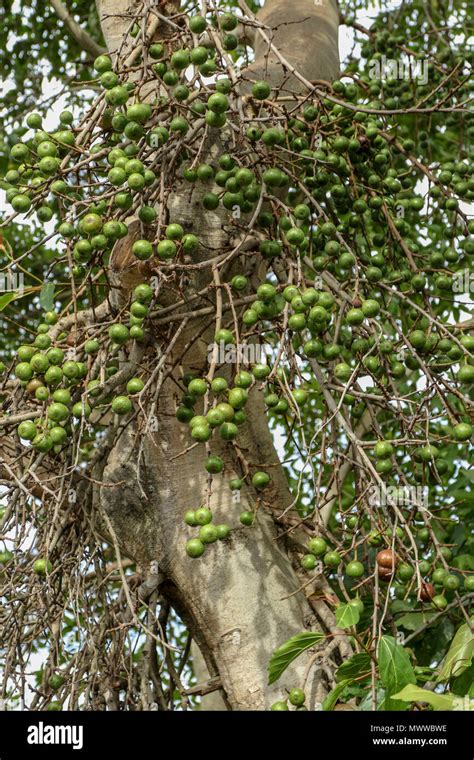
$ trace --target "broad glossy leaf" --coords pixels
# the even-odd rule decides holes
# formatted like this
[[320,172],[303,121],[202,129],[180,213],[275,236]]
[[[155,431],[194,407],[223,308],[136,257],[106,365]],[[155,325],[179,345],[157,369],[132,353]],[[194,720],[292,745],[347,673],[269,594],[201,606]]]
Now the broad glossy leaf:
[[382,636],[378,649],[378,660],[380,679],[386,691],[386,696],[384,705],[384,709],[390,710],[405,709],[391,697],[393,694],[397,693],[408,684],[416,684],[416,677],[407,651],[390,636]]
[[355,607],[349,604],[340,605],[335,611],[335,614],[338,627],[343,629],[348,628],[358,623],[360,618],[360,614],[359,610]]
[[340,666],[336,672],[336,680],[339,681],[349,679],[354,679],[365,674],[369,674],[371,669],[371,658],[367,653],[363,652],[354,655]]
[[422,612],[411,612],[404,615],[397,619],[397,626],[402,627],[407,630],[414,631],[434,617],[438,614],[436,611],[424,611]]
[[342,681],[333,688],[329,693],[324,701],[322,705],[322,711],[332,711],[338,700],[340,695],[348,684],[351,682],[347,679]]
[[404,702],[424,702],[430,704],[436,710],[452,710],[455,697],[451,694],[439,694],[417,686],[412,684],[409,684],[402,689],[399,693],[392,695],[393,699],[400,700]]
[[297,657],[304,651],[315,645],[325,638],[324,635],[318,632],[311,632],[307,631],[296,635],[292,637],[274,651],[271,657],[268,667],[269,676],[268,683],[271,684],[278,680],[282,674],[290,664]]
[[465,622],[458,630],[455,635],[442,666],[439,677],[440,681],[449,680],[451,677],[458,676],[469,667],[474,656],[474,632]]
[[450,686],[451,690],[455,695],[462,696],[466,695],[471,696],[471,693],[474,689],[474,664],[471,664],[471,666],[465,670],[461,675],[451,680]]

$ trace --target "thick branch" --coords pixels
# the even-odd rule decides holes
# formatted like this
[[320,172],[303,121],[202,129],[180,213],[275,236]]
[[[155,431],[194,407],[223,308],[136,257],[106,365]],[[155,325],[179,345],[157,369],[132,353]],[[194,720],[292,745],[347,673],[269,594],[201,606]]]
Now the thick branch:
[[83,29],[79,26],[70,13],[60,0],[50,0],[50,3],[57,15],[64,23],[70,33],[81,47],[95,57],[99,55],[107,52],[107,50],[94,41],[92,37]]

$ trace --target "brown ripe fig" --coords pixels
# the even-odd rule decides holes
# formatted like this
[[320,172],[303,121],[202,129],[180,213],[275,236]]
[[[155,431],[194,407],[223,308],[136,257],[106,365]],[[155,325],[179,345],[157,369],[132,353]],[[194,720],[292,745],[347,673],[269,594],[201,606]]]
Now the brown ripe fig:
[[436,591],[432,583],[427,582],[423,582],[421,587],[420,594],[420,599],[423,601],[429,601],[436,595]]
[[44,384],[37,378],[33,378],[33,379],[29,381],[26,387],[27,392],[31,395],[34,396],[37,389],[38,388],[42,386]]
[[392,573],[395,568],[397,561],[397,559],[393,551],[389,549],[385,549],[378,552],[376,556],[377,566],[390,569]]
[[378,568],[378,575],[381,580],[385,580],[386,581],[390,580],[393,576],[394,574],[395,568],[389,568],[379,565]]

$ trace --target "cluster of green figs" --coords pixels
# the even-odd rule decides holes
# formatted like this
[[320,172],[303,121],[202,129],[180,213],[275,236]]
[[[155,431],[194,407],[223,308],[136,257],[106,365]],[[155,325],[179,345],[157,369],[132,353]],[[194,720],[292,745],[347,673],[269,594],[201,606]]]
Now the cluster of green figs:
[[[130,326],[117,322],[110,325],[102,341],[95,337],[87,338],[80,349],[73,349],[74,358],[69,357],[71,350],[67,346],[67,334],[61,331],[54,341],[49,333],[51,327],[58,323],[58,314],[52,311],[45,313],[44,320],[39,326],[33,341],[19,346],[16,353],[15,375],[25,390],[30,400],[29,407],[36,401],[36,408],[30,419],[23,420],[17,427],[17,434],[23,442],[43,454],[48,452],[59,453],[71,438],[75,424],[79,430],[90,419],[95,403],[101,412],[107,408],[120,417],[133,411],[133,397],[145,390],[145,381],[140,377],[133,377],[128,380],[123,393],[116,395],[107,392],[107,381],[119,371],[119,361],[113,357],[125,343],[134,340],[142,340],[144,336],[143,322],[153,295],[152,288],[145,282],[135,287],[130,308]],[[99,378],[102,362],[97,355],[106,347],[105,374],[103,382]],[[140,318],[132,316],[140,311]]]
[[[25,124],[32,134],[11,147],[11,164],[4,178],[7,198],[15,213],[32,214],[43,224],[56,220],[56,233],[72,254],[72,275],[81,279],[107,266],[114,244],[129,233],[127,221],[133,214],[141,223],[140,237],[130,247],[134,258],[165,268],[201,251],[201,239],[176,218],[163,223],[158,205],[161,159],[174,150],[176,177],[166,177],[168,187],[177,179],[195,192],[205,211],[228,210],[230,222],[255,216],[256,255],[268,263],[269,272],[241,313],[243,336],[264,332],[273,348],[281,338],[283,326],[295,352],[309,367],[315,359],[354,421],[364,413],[365,405],[355,390],[359,377],[371,376],[376,395],[426,368],[436,377],[448,373],[458,391],[469,392],[474,380],[474,336],[458,333],[447,334],[424,313],[425,298],[450,296],[455,272],[466,266],[474,252],[474,221],[453,227],[459,244],[441,239],[428,250],[416,239],[426,201],[419,193],[419,175],[407,167],[407,157],[418,150],[408,127],[399,127],[400,147],[387,134],[384,120],[366,110],[354,111],[353,104],[366,96],[364,88],[336,80],[331,87],[339,102],[303,100],[284,121],[274,118],[271,87],[265,80],[254,82],[248,100],[256,117],[241,125],[241,146],[204,162],[194,147],[194,130],[223,129],[235,115],[236,91],[215,47],[202,44],[201,34],[218,29],[226,52],[237,50],[237,16],[225,12],[214,22],[199,15],[188,17],[189,45],[173,50],[165,43],[150,43],[146,52],[146,77],[160,81],[160,96],[144,103],[135,82],[107,54],[97,57],[94,66],[107,108],[85,144],[79,141],[80,127],[69,110],[61,113],[57,130],[46,132],[40,114],[30,113]],[[77,429],[93,437],[94,410],[110,410],[120,418],[135,413],[134,399],[147,390],[147,375],[130,378],[117,394],[108,391],[107,381],[120,370],[119,352],[146,338],[147,320],[159,309],[153,288],[145,281],[134,289],[126,316],[86,340],[71,356],[65,333],[50,337],[60,315],[47,311],[32,342],[18,347],[15,374],[31,400],[18,429],[19,439],[39,452],[60,454]],[[215,435],[231,445],[246,421],[246,406],[253,387],[261,389],[269,414],[291,419],[319,389],[314,382],[293,387],[285,372],[262,361],[241,369],[231,377],[199,375],[183,378],[184,391],[175,415],[188,428],[191,440],[206,446]],[[467,159],[441,164],[429,192],[433,224],[441,229],[446,215],[458,212],[457,194],[468,200],[473,198],[473,163]],[[453,465],[443,451],[444,442],[469,445],[474,429],[461,404],[456,399],[456,420],[444,428],[443,434],[413,445],[408,452],[418,468],[449,476]],[[368,570],[359,559],[344,557],[316,535],[301,563],[310,572],[320,563],[333,573],[344,563],[347,579],[362,579]],[[282,283],[273,274],[273,266],[289,260],[303,262],[312,276],[325,273],[350,292],[356,269],[363,291],[348,300],[335,297],[336,289],[309,284],[308,278]],[[198,531],[185,547],[190,558],[202,556],[208,544],[229,538],[229,526],[213,523],[211,510],[204,506],[185,514],[186,523]],[[439,609],[460,579],[450,572],[444,577],[432,563],[421,572],[440,593],[429,597]],[[379,440],[372,453],[377,474],[389,477],[397,463],[397,441]],[[392,285],[391,298],[397,301],[397,292],[409,299],[411,307],[400,306],[401,335],[389,326],[394,315],[382,294],[384,285]],[[244,264],[228,283],[235,299],[249,295],[249,275]],[[406,251],[388,236],[386,215],[417,261],[417,271],[407,265]],[[217,344],[236,345],[236,331],[224,327],[213,336]],[[224,460],[211,454],[204,465],[212,476],[224,472]],[[269,486],[269,474],[259,471],[251,476],[251,486],[258,492]],[[408,571],[399,566],[393,578],[400,582],[399,594],[407,592]],[[241,525],[252,526],[256,516],[252,510],[240,514]],[[243,487],[241,478],[230,480],[232,491]],[[369,96],[377,98],[377,82],[370,83]],[[467,574],[463,584],[470,591],[473,581]],[[418,144],[423,146],[425,135],[418,133]]]

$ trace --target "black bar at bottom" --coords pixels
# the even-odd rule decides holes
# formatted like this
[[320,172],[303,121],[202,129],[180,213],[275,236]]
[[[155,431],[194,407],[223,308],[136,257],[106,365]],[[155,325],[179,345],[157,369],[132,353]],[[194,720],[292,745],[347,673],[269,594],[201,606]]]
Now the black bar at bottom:
[[55,713],[39,712],[0,712],[0,760],[15,760],[20,757],[55,758],[129,758],[136,760],[165,752],[192,759],[197,751],[216,758],[232,748],[233,754],[241,749],[246,755],[260,745],[268,756],[274,747],[280,758],[284,754],[283,741],[293,747],[292,753],[310,753],[311,758],[342,757],[403,757],[406,753],[419,759],[449,757],[458,760],[474,760],[473,737],[474,715],[468,711],[451,712],[379,713],[355,712],[223,713],[196,712],[190,713],[127,712],[115,713],[68,712]]

